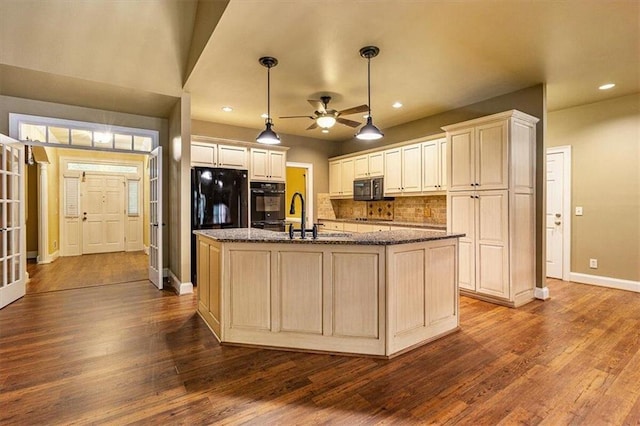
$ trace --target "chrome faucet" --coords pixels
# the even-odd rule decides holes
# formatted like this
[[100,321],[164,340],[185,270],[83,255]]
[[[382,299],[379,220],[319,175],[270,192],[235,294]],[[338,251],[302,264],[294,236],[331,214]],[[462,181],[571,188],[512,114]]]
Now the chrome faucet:
[[295,214],[295,202],[296,196],[299,196],[301,203],[301,238],[304,239],[306,231],[306,217],[305,202],[303,196],[300,192],[295,192],[292,197],[290,209],[290,214]]

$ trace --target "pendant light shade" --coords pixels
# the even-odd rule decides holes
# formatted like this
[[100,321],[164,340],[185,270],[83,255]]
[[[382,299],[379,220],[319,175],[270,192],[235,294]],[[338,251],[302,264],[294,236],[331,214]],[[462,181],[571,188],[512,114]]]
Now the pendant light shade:
[[383,134],[373,123],[371,112],[371,103],[370,86],[371,88],[370,79],[370,62],[372,57],[376,57],[379,52],[379,48],[375,46],[367,46],[360,49],[360,55],[368,60],[368,81],[367,85],[368,91],[368,109],[367,122],[358,132],[355,136],[360,140],[376,140],[382,138]]
[[273,123],[271,119],[270,110],[270,69],[278,64],[277,59],[272,57],[262,57],[258,60],[260,64],[267,68],[267,116],[265,120],[265,130],[260,133],[256,139],[257,143],[268,144],[280,144],[280,137],[272,130]]

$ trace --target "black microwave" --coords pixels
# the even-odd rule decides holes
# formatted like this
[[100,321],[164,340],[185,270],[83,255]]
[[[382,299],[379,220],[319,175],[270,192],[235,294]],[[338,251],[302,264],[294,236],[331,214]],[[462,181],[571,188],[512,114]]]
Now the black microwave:
[[376,177],[378,178],[359,179],[353,181],[353,199],[357,201],[372,201],[385,199],[384,194],[383,177]]

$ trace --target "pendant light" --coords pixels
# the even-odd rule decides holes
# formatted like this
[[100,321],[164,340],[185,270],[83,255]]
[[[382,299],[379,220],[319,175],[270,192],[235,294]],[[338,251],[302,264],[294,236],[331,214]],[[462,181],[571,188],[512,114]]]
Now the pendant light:
[[368,63],[368,109],[367,122],[359,131],[355,136],[357,139],[364,140],[376,140],[383,137],[383,133],[373,124],[371,115],[370,76],[370,62],[371,58],[376,57],[379,52],[379,48],[375,46],[368,46],[361,48],[359,52],[362,57],[367,59]]
[[267,116],[265,119],[265,130],[260,133],[256,139],[257,143],[268,144],[280,144],[280,138],[272,129],[273,123],[270,114],[270,69],[278,64],[277,59],[272,57],[262,57],[258,60],[260,64],[267,68]]

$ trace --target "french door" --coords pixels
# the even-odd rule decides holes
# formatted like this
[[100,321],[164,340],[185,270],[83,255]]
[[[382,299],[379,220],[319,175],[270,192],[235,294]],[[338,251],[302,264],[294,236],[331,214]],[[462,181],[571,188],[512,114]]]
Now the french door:
[[150,213],[149,224],[150,228],[149,255],[149,280],[153,282],[159,289],[163,289],[163,266],[162,262],[163,258],[162,248],[163,244],[162,239],[163,226],[162,219],[162,154],[161,147],[159,146],[150,153],[149,160],[150,202]]
[[24,196],[24,184],[23,180],[24,164],[24,146],[17,141],[0,134],[0,309],[25,295],[26,255]]

